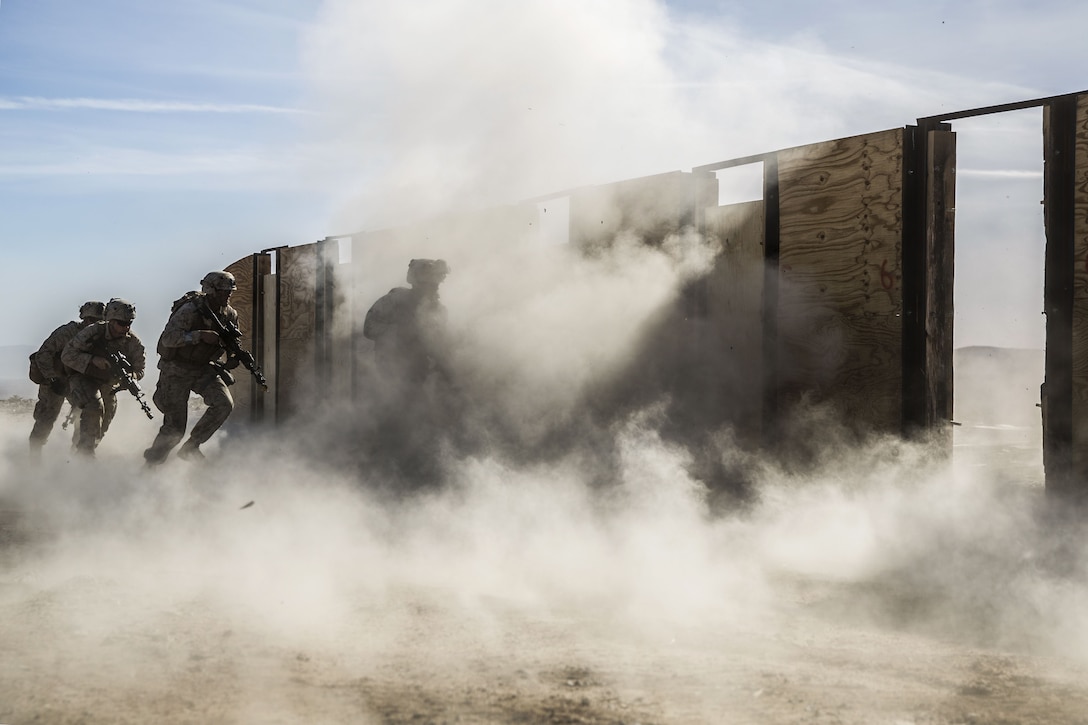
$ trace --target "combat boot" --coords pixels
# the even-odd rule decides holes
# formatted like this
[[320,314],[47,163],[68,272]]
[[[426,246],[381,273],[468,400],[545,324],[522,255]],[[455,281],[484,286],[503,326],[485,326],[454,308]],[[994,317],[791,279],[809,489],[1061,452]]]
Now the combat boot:
[[190,439],[182,445],[177,454],[179,458],[192,461],[201,461],[205,460],[205,457],[199,448],[199,444],[195,443]]
[[169,454],[169,449],[157,449],[153,446],[143,451],[143,456],[145,459],[145,465],[150,466],[154,466],[159,465],[165,462]]

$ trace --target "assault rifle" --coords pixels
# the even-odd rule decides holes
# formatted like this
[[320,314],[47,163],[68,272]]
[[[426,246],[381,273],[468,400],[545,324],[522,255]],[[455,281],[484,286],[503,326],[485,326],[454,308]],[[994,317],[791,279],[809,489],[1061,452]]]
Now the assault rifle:
[[[251,373],[262,390],[268,391],[268,383],[260,367],[256,362],[252,353],[239,346],[242,333],[235,323],[220,318],[204,300],[201,306],[201,312],[212,324],[212,328],[218,335],[223,346],[229,355],[237,360]],[[217,366],[219,375],[228,386],[233,382],[233,378],[223,366]]]
[[110,363],[111,369],[119,378],[119,384],[110,392],[114,395],[122,390],[126,390],[134,396],[149,419],[153,419],[153,415],[135,378],[135,372],[131,363],[124,354],[115,351],[110,353],[106,356]]

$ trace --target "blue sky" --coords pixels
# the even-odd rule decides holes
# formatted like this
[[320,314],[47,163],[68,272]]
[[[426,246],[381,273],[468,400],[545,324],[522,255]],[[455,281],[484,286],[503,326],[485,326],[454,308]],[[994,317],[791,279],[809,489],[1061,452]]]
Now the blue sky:
[[[192,0],[182,3],[136,0],[0,0],[0,230],[5,262],[4,304],[20,311],[0,328],[0,345],[36,344],[86,299],[124,296],[138,304],[137,333],[153,345],[171,300],[195,285],[203,273],[263,248],[385,226],[452,207],[506,203],[586,183],[604,182],[909,124],[918,116],[1088,89],[1083,31],[1088,9],[1072,2],[924,2],[891,7],[859,2],[703,2],[695,0],[417,0],[398,4],[360,0]],[[957,344],[1039,345],[1041,294],[1039,114],[1026,112],[953,125],[960,134],[959,263]]]

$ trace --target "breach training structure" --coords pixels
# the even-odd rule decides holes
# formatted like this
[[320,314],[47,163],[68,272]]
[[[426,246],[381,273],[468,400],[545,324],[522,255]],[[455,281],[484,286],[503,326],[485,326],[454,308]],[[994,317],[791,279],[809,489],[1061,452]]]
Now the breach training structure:
[[[545,199],[415,225],[260,251],[229,266],[240,282],[234,300],[249,345],[268,375],[272,390],[259,396],[245,385],[235,387],[239,413],[267,423],[283,420],[314,395],[351,395],[360,351],[366,349],[356,332],[368,307],[386,289],[357,284],[344,290],[342,264],[356,264],[385,245],[471,234],[473,229],[509,229],[512,236],[539,226],[547,204],[566,203],[569,243],[590,252],[628,230],[652,245],[686,228],[717,237],[723,250],[709,276],[684,291],[677,309],[654,341],[673,350],[667,384],[680,404],[690,405],[694,426],[733,425],[741,439],[763,447],[775,443],[780,417],[802,398],[831,404],[853,425],[872,431],[943,436],[950,446],[952,418],[953,284],[956,139],[951,120],[1034,107],[1043,108],[1045,219],[1046,400],[1042,407],[1047,488],[1050,492],[1088,494],[1088,95],[1077,93],[921,118],[915,125],[770,152],[675,172],[565,192]],[[717,170],[761,163],[763,199],[719,207]],[[351,262],[340,262],[343,245],[349,245]],[[356,270],[352,279],[366,279],[366,270]]]

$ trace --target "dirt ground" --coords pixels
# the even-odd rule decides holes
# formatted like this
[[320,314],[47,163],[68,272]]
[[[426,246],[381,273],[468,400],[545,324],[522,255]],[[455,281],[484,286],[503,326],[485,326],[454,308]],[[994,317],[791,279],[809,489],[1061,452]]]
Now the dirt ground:
[[[0,513],[0,723],[627,723],[801,723],[976,724],[1088,723],[1088,653],[1047,626],[1049,600],[1027,601],[1015,584],[1038,562],[1008,567],[990,579],[985,594],[957,595],[955,578],[926,573],[942,566],[929,551],[922,567],[898,575],[893,567],[869,576],[812,575],[768,567],[751,585],[765,589],[756,607],[731,608],[732,596],[723,597],[720,617],[713,609],[630,611],[624,593],[601,586],[585,596],[533,597],[546,587],[478,588],[467,596],[456,575],[397,579],[374,569],[383,585],[349,585],[339,607],[297,617],[287,610],[276,615],[277,600],[290,611],[292,594],[315,584],[296,569],[270,573],[276,586],[247,585],[244,571],[219,570],[214,576],[262,601],[260,607],[229,606],[208,578],[184,589],[173,584],[195,560],[117,553],[106,539],[89,537],[65,557],[59,532],[22,510]],[[1051,594],[1062,591],[1063,617],[1088,602],[1079,586],[1044,571]],[[1037,624],[1010,632],[1006,626],[1014,610]],[[261,515],[263,500],[244,510],[232,505],[230,516]],[[696,585],[679,575],[661,578],[665,587]],[[992,540],[968,542],[982,562]],[[368,582],[367,561],[358,562],[359,582]],[[1006,583],[1016,607],[1002,607]]]
[[[821,584],[790,585],[791,604],[756,626],[742,629],[666,624],[655,634],[636,634],[587,610],[531,615],[499,600],[490,603],[486,634],[477,629],[479,613],[466,614],[442,591],[392,591],[378,601],[358,601],[357,625],[326,639],[285,647],[195,601],[155,615],[133,627],[101,634],[67,625],[64,609],[128,596],[114,581],[75,576],[52,590],[24,600],[19,583],[5,582],[0,594],[4,625],[0,633],[0,721],[7,723],[319,723],[1073,723],[1088,722],[1088,673],[1082,662],[972,645],[899,627],[842,620],[835,601],[856,593]],[[57,648],[42,649],[41,641],[60,641]]]

